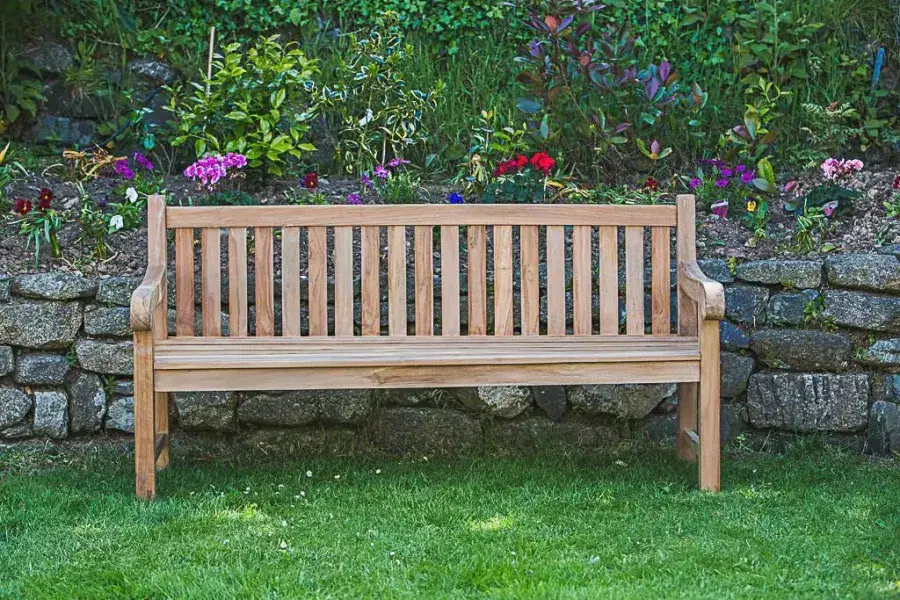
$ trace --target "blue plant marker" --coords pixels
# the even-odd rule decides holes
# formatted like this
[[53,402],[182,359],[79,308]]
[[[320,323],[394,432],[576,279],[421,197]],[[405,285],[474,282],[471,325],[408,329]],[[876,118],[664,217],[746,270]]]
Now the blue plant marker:
[[873,71],[872,83],[871,88],[873,92],[876,89],[880,80],[882,68],[885,60],[885,51],[884,47],[879,47],[876,56]]

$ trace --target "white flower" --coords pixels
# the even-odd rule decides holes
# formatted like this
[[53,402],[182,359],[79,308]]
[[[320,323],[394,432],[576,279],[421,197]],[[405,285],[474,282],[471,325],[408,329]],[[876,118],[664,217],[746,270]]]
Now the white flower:
[[130,203],[135,203],[138,199],[138,193],[134,187],[129,187],[125,192],[126,197]]
[[122,215],[114,215],[109,222],[109,227],[111,231],[118,231],[123,228],[124,224]]
[[365,116],[359,120],[359,125],[364,126],[374,119],[374,114],[371,109],[367,109]]

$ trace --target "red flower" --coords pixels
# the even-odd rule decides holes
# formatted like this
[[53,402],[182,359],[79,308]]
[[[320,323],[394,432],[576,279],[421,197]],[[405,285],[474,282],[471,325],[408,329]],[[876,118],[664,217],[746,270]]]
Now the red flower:
[[895,189],[900,189],[900,175],[897,175],[894,180],[891,186]]
[[303,177],[302,184],[305,188],[309,190],[315,190],[318,186],[318,176],[316,172],[312,172],[307,174]]
[[505,175],[509,173],[514,173],[516,170],[515,160],[510,160],[508,161],[503,161],[498,164],[494,171],[494,177]]
[[27,215],[32,209],[32,205],[31,201],[19,198],[15,202],[13,210],[23,216]]
[[642,187],[642,190],[658,191],[660,183],[659,181],[655,180],[652,176],[648,176],[648,177]]
[[528,162],[528,158],[523,154],[519,154],[515,160],[515,164],[517,169],[521,169],[527,166]]
[[53,197],[53,193],[50,189],[46,188],[41,188],[38,198],[38,208],[44,212],[50,208]]
[[537,152],[531,158],[530,163],[534,169],[541,172],[546,176],[555,166],[555,162],[546,152]]

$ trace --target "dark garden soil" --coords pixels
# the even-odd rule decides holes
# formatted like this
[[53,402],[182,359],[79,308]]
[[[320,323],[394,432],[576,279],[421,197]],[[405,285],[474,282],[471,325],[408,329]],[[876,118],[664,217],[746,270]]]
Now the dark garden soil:
[[[794,198],[786,194],[772,201],[768,238],[754,240],[752,233],[737,219],[722,219],[700,208],[698,214],[698,257],[703,258],[736,258],[746,260],[780,257],[801,259],[832,253],[869,252],[888,245],[900,243],[900,222],[887,216],[884,202],[891,198],[891,184],[897,173],[891,169],[861,173],[846,186],[862,192],[848,211],[833,220],[827,233],[811,253],[799,253],[794,249],[795,217],[784,210],[784,202]],[[53,269],[79,271],[89,276],[142,274],[146,267],[146,233],[144,229],[121,231],[108,237],[110,249],[107,260],[97,260],[81,238],[81,230],[77,220],[81,195],[75,183],[52,177],[34,176],[11,183],[5,192],[8,198],[36,198],[40,189],[46,187],[54,191],[54,207],[67,215],[67,222],[59,236],[64,256],[55,260],[44,251],[36,268],[33,247],[26,248],[15,215],[4,219],[0,227],[0,273],[15,274]],[[308,196],[295,179],[272,181],[252,194],[263,205],[289,204]],[[166,182],[167,193],[172,205],[190,205],[203,201],[203,195],[181,177],[171,177]],[[331,204],[344,204],[347,193],[360,191],[357,180],[328,180],[322,179],[319,189]],[[83,183],[84,192],[96,201],[107,198],[112,202],[124,202],[116,190],[120,180],[102,178]],[[420,198],[423,203],[444,203],[450,188],[442,185],[428,185],[421,190]],[[808,189],[819,180],[814,173],[810,178],[801,181],[799,190]],[[364,203],[378,203],[378,198],[373,194],[363,197]],[[663,201],[672,200],[671,196],[663,196]]]

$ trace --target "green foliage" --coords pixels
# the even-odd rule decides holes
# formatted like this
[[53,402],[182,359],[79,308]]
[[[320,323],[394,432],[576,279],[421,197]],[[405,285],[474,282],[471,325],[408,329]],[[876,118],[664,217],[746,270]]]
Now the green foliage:
[[16,58],[11,51],[5,51],[5,44],[1,44],[0,49],[0,133],[4,132],[24,115],[34,117],[37,112],[38,104],[46,100],[43,94],[43,85],[37,77],[36,71],[27,63]]
[[259,200],[254,196],[242,190],[221,190],[210,194],[206,197],[203,203],[212,206],[252,206],[259,205]]
[[806,123],[801,131],[805,134],[804,144],[797,149],[803,157],[798,160],[807,168],[817,168],[825,158],[833,156],[835,152],[849,150],[859,146],[864,139],[859,113],[847,103],[824,106],[805,102],[802,107],[806,115]]
[[827,209],[829,213],[838,216],[847,212],[853,201],[859,197],[860,193],[831,182],[818,185],[803,195],[800,201],[794,202],[785,202],[785,209],[796,214],[801,214],[810,208],[816,208]]
[[246,155],[250,168],[264,168],[267,174],[282,175],[287,158],[299,159],[316,148],[307,139],[309,124],[317,109],[313,77],[318,71],[315,60],[310,60],[293,43],[279,44],[278,36],[262,37],[245,52],[239,43],[226,44],[223,55],[214,62],[213,77],[200,83],[192,82],[189,94],[179,87],[174,89],[170,108],[176,118],[176,135],[172,142],[175,147],[190,142],[198,159],[209,152],[234,152]]
[[102,260],[107,258],[109,248],[107,238],[109,231],[109,218],[97,204],[84,191],[82,185],[78,184],[81,200],[81,208],[78,219],[81,232],[81,242],[88,249],[95,258]]
[[500,162],[511,156],[527,151],[528,145],[526,140],[527,132],[525,123],[517,127],[506,125],[498,113],[492,110],[482,110],[478,122],[471,130],[468,153],[465,159],[460,161],[454,183],[463,187],[464,195],[480,198],[493,180],[493,171]]
[[323,99],[334,109],[330,116],[339,132],[338,157],[348,172],[363,172],[394,157],[402,158],[410,147],[427,141],[427,132],[421,126],[424,115],[435,110],[443,84],[439,79],[430,90],[410,89],[407,83],[409,56],[413,51],[395,22],[395,16],[389,14],[364,38],[349,33],[348,57],[340,61],[334,72],[335,84],[323,89]]
[[815,206],[805,206],[802,214],[797,216],[794,237],[794,249],[799,252],[811,252],[821,240],[827,230],[829,224],[828,219],[822,208]]
[[25,239],[25,245],[26,251],[32,244],[34,248],[34,266],[37,268],[43,243],[49,245],[51,256],[58,259],[62,254],[58,238],[58,233],[65,223],[61,214],[52,208],[40,209],[36,208],[28,212],[20,222],[20,228],[19,232]]

